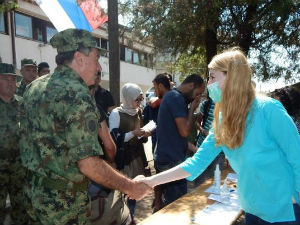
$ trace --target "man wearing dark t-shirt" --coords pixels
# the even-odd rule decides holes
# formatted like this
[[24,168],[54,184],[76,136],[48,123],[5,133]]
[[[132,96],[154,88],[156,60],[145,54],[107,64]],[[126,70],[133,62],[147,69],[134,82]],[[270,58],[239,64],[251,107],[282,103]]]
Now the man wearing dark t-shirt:
[[115,104],[114,100],[110,92],[107,90],[101,87],[100,83],[101,81],[101,77],[100,75],[97,77],[96,84],[100,84],[98,85],[97,85],[95,93],[95,98],[97,105],[100,105],[102,109],[103,109],[106,114],[110,114],[111,111],[116,107]]
[[[165,95],[160,106],[158,116],[157,131],[157,144],[154,153],[154,162],[156,171],[161,172],[173,167],[184,161],[188,147],[188,138],[193,120],[193,113],[199,104],[200,96],[203,92],[205,88],[203,80],[199,75],[194,74],[187,77],[178,88],[170,91]],[[185,179],[161,185],[163,206],[165,206],[187,193],[187,184]],[[190,103],[190,108],[187,107]]]

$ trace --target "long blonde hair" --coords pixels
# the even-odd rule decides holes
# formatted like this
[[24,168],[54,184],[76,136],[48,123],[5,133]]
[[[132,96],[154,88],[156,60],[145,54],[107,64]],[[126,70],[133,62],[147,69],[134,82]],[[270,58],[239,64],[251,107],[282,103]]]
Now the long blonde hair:
[[[237,48],[233,48],[213,57],[207,68],[227,73],[226,74],[226,78],[223,90],[222,91],[222,97],[221,102],[216,104],[214,115],[214,121],[213,125],[214,133],[217,145],[224,145],[231,149],[242,146],[245,133],[247,115],[251,107],[253,100],[255,97],[255,92],[251,82],[252,71],[243,52]],[[221,111],[222,118],[220,120],[219,115]]]

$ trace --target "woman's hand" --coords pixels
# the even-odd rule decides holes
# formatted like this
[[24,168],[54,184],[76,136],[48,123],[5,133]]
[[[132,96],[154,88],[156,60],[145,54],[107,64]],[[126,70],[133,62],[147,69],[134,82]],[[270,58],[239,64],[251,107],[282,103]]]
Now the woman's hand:
[[152,181],[151,183],[151,179],[146,177],[142,175],[137,175],[139,176],[136,176],[133,180],[137,182],[141,182],[146,184],[147,185],[152,188],[154,188],[155,185]]
[[147,137],[151,136],[152,132],[150,131],[145,131],[145,133],[143,137]]
[[141,128],[138,128],[132,131],[133,135],[137,137],[141,137],[145,135],[145,131]]

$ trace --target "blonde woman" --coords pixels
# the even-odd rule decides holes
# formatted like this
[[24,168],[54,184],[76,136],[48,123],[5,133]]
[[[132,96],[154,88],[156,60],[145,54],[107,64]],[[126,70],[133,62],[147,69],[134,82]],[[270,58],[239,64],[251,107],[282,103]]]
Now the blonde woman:
[[192,180],[199,176],[220,152],[224,152],[232,167],[238,175],[238,181],[239,199],[245,212],[245,224],[299,224],[300,160],[300,141],[296,126],[282,105],[276,100],[266,97],[256,96],[251,83],[252,72],[243,52],[235,48],[215,56],[208,66],[209,70],[209,76],[208,88],[210,97],[217,103],[215,108],[213,130],[209,134],[194,156],[172,169],[148,178],[139,178],[152,187],[164,183],[184,178]]

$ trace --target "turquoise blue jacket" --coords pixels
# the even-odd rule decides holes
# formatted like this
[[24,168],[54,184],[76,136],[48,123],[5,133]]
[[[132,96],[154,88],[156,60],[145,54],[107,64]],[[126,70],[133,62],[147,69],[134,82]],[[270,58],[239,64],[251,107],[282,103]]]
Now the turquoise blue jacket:
[[291,221],[295,220],[293,208],[292,197],[299,203],[300,181],[300,137],[296,127],[292,120],[282,105],[277,101],[273,99],[265,97],[257,97],[254,101],[251,109],[248,114],[244,139],[242,144],[239,148],[229,149],[225,146],[216,147],[213,131],[211,132],[200,147],[195,155],[178,166],[192,175],[186,179],[191,181],[201,174],[219,153],[223,151],[228,159],[232,168],[238,175],[238,185],[239,199],[245,212],[255,215],[269,222],[276,222]]

